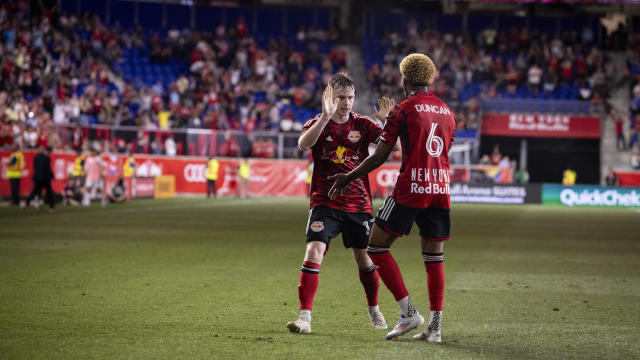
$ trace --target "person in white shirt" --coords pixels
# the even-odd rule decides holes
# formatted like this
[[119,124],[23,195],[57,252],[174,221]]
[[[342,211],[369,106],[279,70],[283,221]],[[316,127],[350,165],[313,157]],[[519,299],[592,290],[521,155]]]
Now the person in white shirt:
[[172,134],[169,134],[165,140],[165,151],[166,155],[171,156],[176,156],[177,152],[177,146]]

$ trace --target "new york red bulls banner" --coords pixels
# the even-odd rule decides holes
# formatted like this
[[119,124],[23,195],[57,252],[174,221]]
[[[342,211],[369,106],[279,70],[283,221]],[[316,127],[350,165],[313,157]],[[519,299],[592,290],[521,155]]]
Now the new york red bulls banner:
[[481,135],[524,137],[567,138],[590,138],[595,139],[600,138],[600,118],[587,116],[574,116],[554,114],[524,114],[515,113],[511,114],[487,114],[482,117]]

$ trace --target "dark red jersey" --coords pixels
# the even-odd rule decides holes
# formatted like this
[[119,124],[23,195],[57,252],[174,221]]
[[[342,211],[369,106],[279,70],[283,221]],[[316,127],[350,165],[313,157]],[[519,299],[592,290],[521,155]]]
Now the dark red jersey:
[[[375,141],[382,134],[382,130],[371,118],[354,113],[350,113],[349,120],[342,124],[338,124],[330,120],[322,131],[316,143],[312,148],[312,153],[314,164],[311,183],[310,208],[320,205],[325,205],[331,208],[352,213],[372,213],[370,185],[367,175],[350,183],[345,190],[344,194],[332,200],[328,198],[328,192],[334,182],[327,180],[328,176],[338,173],[347,173],[356,168],[369,155],[368,146]],[[306,132],[311,126],[319,120],[321,113],[316,117],[306,122],[302,129],[302,133]]]
[[411,95],[392,109],[387,118],[381,140],[392,146],[400,136],[402,151],[402,161],[399,176],[391,196],[395,198],[395,201],[404,205],[419,208],[434,206],[446,209],[450,209],[449,182],[449,171],[450,167],[448,153],[453,141],[456,122],[454,115],[444,102],[429,92],[421,91]]

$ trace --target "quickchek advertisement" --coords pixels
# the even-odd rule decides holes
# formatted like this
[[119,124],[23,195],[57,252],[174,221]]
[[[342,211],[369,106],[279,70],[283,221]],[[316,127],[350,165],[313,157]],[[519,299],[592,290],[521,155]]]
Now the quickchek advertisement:
[[581,206],[618,207],[640,207],[640,188],[587,186],[581,185],[567,186],[552,184],[543,184],[542,201],[543,205],[559,205],[572,207]]

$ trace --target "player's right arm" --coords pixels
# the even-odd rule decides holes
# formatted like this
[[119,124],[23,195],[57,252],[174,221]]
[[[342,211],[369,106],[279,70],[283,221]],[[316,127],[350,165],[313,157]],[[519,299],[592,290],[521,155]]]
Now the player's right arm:
[[322,101],[322,113],[318,120],[305,131],[300,137],[298,143],[299,148],[304,151],[308,150],[315,145],[322,131],[337,109],[339,98],[333,99],[333,91],[332,87],[328,85],[323,92]]

